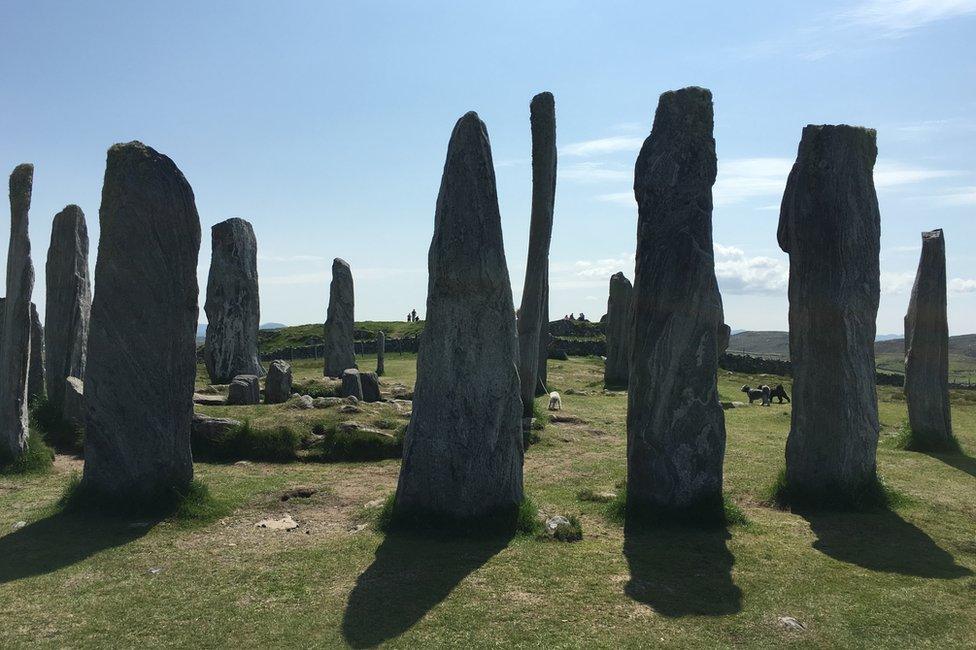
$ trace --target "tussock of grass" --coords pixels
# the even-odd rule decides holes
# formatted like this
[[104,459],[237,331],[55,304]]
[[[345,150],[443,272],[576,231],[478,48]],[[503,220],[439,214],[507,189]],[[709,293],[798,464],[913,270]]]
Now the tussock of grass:
[[340,397],[340,386],[334,383],[328,384],[315,380],[308,380],[293,385],[293,392],[303,395],[308,395],[313,398],[324,397]]
[[19,475],[44,473],[50,471],[54,457],[54,451],[44,441],[41,435],[34,429],[29,434],[26,454],[20,457],[6,462],[0,461],[0,475]]
[[894,443],[896,448],[906,451],[953,454],[962,453],[962,449],[957,439],[953,435],[948,442],[936,441],[915,434],[906,420],[899,429]]
[[83,452],[84,431],[83,427],[63,417],[61,410],[48,400],[47,395],[36,399],[31,407],[30,414],[32,427],[39,431],[47,444],[57,449],[69,452],[78,453]]
[[649,526],[672,523],[695,527],[745,526],[750,523],[744,512],[728,495],[723,495],[720,503],[708,502],[682,509],[664,509],[652,507],[629,506],[625,487],[618,487],[617,497],[605,505],[604,513],[608,520],[618,524],[631,523]]
[[788,484],[785,467],[778,474],[776,480],[766,493],[764,500],[767,504],[777,508],[819,511],[842,511],[861,512],[894,509],[905,505],[910,501],[905,495],[887,485],[880,475],[873,481],[852,492],[850,492],[839,486],[816,492],[811,492],[798,489]]
[[313,447],[311,458],[326,462],[342,462],[375,461],[402,457],[404,433],[404,427],[400,427],[393,435],[369,430],[341,430],[335,424],[329,425],[316,424],[312,432],[325,437]]
[[192,436],[192,449],[195,458],[223,462],[242,460],[273,462],[288,462],[296,459],[302,436],[288,426],[280,426],[270,429],[264,429],[252,426],[248,420],[218,436]]
[[203,523],[213,521],[229,514],[232,509],[229,504],[212,496],[206,484],[196,479],[184,488],[174,487],[151,496],[143,495],[141,499],[128,495],[123,496],[102,494],[83,484],[80,474],[75,473],[71,477],[58,502],[58,506],[66,513],[86,512],[107,516],[134,517],[146,517],[154,519],[169,519],[182,522]]
[[440,537],[458,537],[462,538],[512,534],[523,536],[537,536],[543,533],[544,527],[539,518],[538,509],[530,497],[524,496],[517,508],[489,514],[470,519],[458,519],[437,514],[415,512],[405,513],[396,511],[395,494],[390,494],[378,511],[375,522],[377,529],[385,533],[398,532],[407,532],[429,534]]

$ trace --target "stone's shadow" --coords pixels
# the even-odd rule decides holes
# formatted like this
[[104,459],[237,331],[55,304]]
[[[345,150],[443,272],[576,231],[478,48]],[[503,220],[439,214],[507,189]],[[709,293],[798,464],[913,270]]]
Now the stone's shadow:
[[927,455],[969,475],[970,476],[976,478],[976,459],[961,453],[942,453],[926,452]]
[[461,538],[434,538],[408,533],[390,532],[377,550],[373,563],[359,577],[348,599],[343,618],[342,631],[347,644],[356,648],[373,647],[396,637],[409,629],[445,598],[468,575],[483,565],[509,544],[512,535],[498,536],[485,540]]
[[104,550],[124,545],[145,535],[158,520],[136,522],[104,517],[87,513],[57,513],[33,523],[0,538],[0,585],[20,579],[50,573],[84,560]]
[[629,565],[631,577],[624,591],[630,598],[650,606],[659,614],[669,617],[696,616],[718,616],[734,614],[741,610],[742,592],[734,583],[731,574],[734,558],[726,546],[730,535],[726,527],[712,528],[685,527],[678,525],[650,526],[628,522],[625,526],[624,553]]
[[920,577],[949,579],[972,575],[968,568],[958,565],[951,554],[941,548],[923,531],[890,510],[854,513],[834,512],[810,512],[793,510],[808,521],[817,538],[812,547],[837,560],[857,565],[867,569]]

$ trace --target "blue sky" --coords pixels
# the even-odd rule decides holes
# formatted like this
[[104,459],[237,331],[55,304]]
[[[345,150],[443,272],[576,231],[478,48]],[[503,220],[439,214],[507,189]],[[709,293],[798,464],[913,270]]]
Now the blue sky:
[[[510,274],[517,303],[524,273],[531,189],[528,105],[533,93],[549,89],[556,97],[559,170],[551,261],[551,307],[554,317],[571,311],[597,317],[605,311],[609,275],[621,269],[632,278],[637,214],[632,195],[633,164],[661,92],[691,84],[713,91],[719,174],[715,189],[714,225],[717,267],[729,324],[738,329],[786,329],[786,257],[775,244],[778,205],[804,124],[849,123],[878,128],[879,158],[876,175],[882,214],[882,298],[878,332],[901,332],[923,229],[946,229],[952,334],[976,332],[976,169],[972,155],[976,148],[976,0],[859,0],[813,3],[457,2],[19,2],[0,0],[0,168],[6,174],[22,161],[36,166],[30,229],[38,278],[34,301],[43,304],[43,269],[53,216],[67,203],[79,203],[88,217],[94,252],[105,151],[115,142],[139,139],[174,159],[193,187],[204,233],[199,272],[202,305],[209,259],[209,227],[234,215],[252,221],[258,238],[263,320],[292,324],[324,321],[332,257],[345,257],[354,269],[359,319],[398,319],[426,302],[426,256],[447,141],[455,120],[469,109],[478,111],[491,136]],[[0,218],[0,263],[5,263],[9,211]]]

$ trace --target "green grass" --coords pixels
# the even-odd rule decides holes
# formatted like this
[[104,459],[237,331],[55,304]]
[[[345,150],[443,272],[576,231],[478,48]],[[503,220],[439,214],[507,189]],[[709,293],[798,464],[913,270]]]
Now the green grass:
[[906,420],[899,429],[897,437],[894,444],[899,449],[907,451],[961,454],[962,450],[957,438],[953,435],[946,443],[936,443],[930,440],[915,434]]
[[424,512],[404,512],[397,509],[395,494],[391,494],[384,501],[376,516],[377,529],[387,534],[404,533],[427,535],[442,539],[473,539],[513,535],[528,537],[537,537],[543,534],[544,526],[540,518],[538,508],[529,496],[525,496],[514,510],[504,510],[469,519],[459,519],[439,514]]
[[[534,534],[480,539],[384,533],[369,525],[396,486],[399,460],[336,463],[298,462],[237,464],[196,462],[195,473],[227,514],[208,520],[105,519],[56,509],[57,500],[81,462],[64,456],[46,473],[0,476],[0,597],[5,647],[178,646],[219,647],[366,647],[527,646],[580,647],[974,647],[973,602],[976,586],[976,502],[973,497],[976,474],[976,399],[972,391],[951,391],[953,425],[965,454],[911,453],[896,448],[899,429],[907,414],[900,388],[878,388],[881,435],[877,461],[887,485],[903,498],[889,508],[858,512],[796,512],[763,505],[782,465],[791,406],[749,407],[726,411],[725,494],[750,523],[709,529],[668,525],[639,530],[608,519],[605,503],[577,498],[583,490],[621,494],[626,476],[625,393],[604,394],[599,358],[550,361],[550,382],[562,395],[564,412],[582,423],[551,423],[525,456],[525,491],[543,515],[574,513],[586,534],[573,544],[541,543]],[[316,424],[328,426],[350,419],[370,427],[387,418],[401,428],[408,418],[388,403],[361,405],[363,413],[339,413],[335,408],[300,411],[277,405],[197,407],[201,413],[244,420],[258,428],[289,427],[307,437]],[[387,351],[384,389],[414,383],[416,356]],[[719,377],[720,399],[739,401],[741,385],[790,381],[722,372]],[[300,523],[300,530],[278,533],[254,527],[258,521],[287,513]],[[294,361],[295,382],[321,377],[321,360]],[[776,620],[792,615],[807,626],[804,632],[786,632]],[[314,496],[281,501],[282,494],[305,486],[317,490]],[[368,356],[357,359],[364,368],[376,362]]]
[[803,511],[849,511],[858,512],[893,509],[905,505],[908,497],[889,486],[881,476],[852,491],[847,490],[839,486],[834,486],[811,492],[790,485],[787,479],[786,469],[782,468],[777,475],[776,479],[767,492],[766,502],[776,507],[797,509]]
[[0,465],[0,475],[18,475],[44,473],[50,472],[54,457],[54,450],[46,444],[42,437],[36,429],[32,429],[29,434],[26,453],[20,457]]
[[341,430],[335,425],[318,425],[312,432],[325,437],[312,449],[312,457],[323,462],[340,462],[373,461],[398,458],[402,457],[404,429],[398,429],[394,434],[384,431],[358,430]]
[[290,426],[281,425],[268,428],[260,428],[252,425],[248,419],[218,436],[208,437],[194,435],[191,440],[194,457],[203,460],[222,462],[245,460],[275,462],[289,462],[297,459],[302,436]]
[[60,409],[48,401],[47,397],[43,396],[35,400],[31,407],[30,415],[32,427],[39,431],[48,445],[60,451],[79,453],[83,450],[84,428],[64,418]]

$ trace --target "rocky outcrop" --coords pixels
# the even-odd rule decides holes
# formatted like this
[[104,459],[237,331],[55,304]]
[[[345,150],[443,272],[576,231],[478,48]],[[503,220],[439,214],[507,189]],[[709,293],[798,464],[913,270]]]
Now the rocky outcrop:
[[28,388],[27,393],[29,406],[39,399],[45,395],[44,331],[35,303],[30,303],[31,321],[30,354],[28,377]]
[[18,459],[26,452],[28,441],[28,378],[30,363],[31,331],[31,299],[34,282],[34,273],[28,229],[28,214],[31,200],[33,165],[23,164],[15,168],[9,179],[9,195],[11,210],[10,233],[6,271],[6,291],[0,340],[0,465]]
[[631,324],[630,310],[633,288],[631,283],[621,271],[610,277],[610,282],[606,328],[606,354],[604,382],[607,387],[625,388],[629,382],[630,348],[629,344]]
[[68,377],[84,377],[91,302],[91,287],[88,262],[89,240],[85,217],[78,205],[68,205],[54,217],[46,264],[45,351],[46,384],[49,403],[64,410],[66,381]]
[[[109,148],[99,216],[100,228],[84,385],[87,412],[83,487],[111,499],[129,503],[152,502],[186,489],[194,475],[189,441],[195,373],[195,338],[198,319],[197,269],[201,232],[192,189],[172,160],[137,141]],[[123,399],[124,395],[136,395],[139,399]]]
[[260,395],[259,378],[255,375],[240,374],[234,377],[228,387],[228,392],[227,405],[252,405],[260,403]]
[[277,404],[286,402],[292,396],[292,389],[293,377],[291,367],[288,363],[282,360],[275,360],[269,366],[265,379],[265,402],[268,404]]
[[628,433],[628,510],[635,515],[702,508],[721,513],[725,426],[717,388],[718,361],[728,341],[728,329],[724,324],[722,303],[714,270],[712,234],[712,186],[717,176],[711,93],[706,89],[691,87],[661,95],[650,136],[645,140],[636,164],[634,186],[639,212],[635,280],[633,290],[633,335],[630,362],[627,429]]
[[549,255],[553,221],[557,160],[554,105],[552,93],[544,92],[535,96],[530,103],[530,118],[532,137],[532,170],[533,176],[532,203],[527,265],[517,326],[519,351],[519,370],[524,419],[532,417],[540,363],[539,356],[541,349],[540,338],[545,317],[543,302],[547,302]]
[[324,375],[328,377],[341,378],[344,370],[357,367],[355,360],[354,337],[354,288],[350,265],[345,261],[336,257],[332,266],[332,279],[330,287],[330,297],[326,322],[324,328],[325,343],[324,347],[325,363]]
[[876,454],[879,426],[875,381],[874,345],[880,290],[879,256],[880,240],[880,215],[872,177],[877,153],[874,130],[848,126],[810,126],[804,129],[795,164],[790,172],[782,203],[778,234],[779,245],[790,257],[789,295],[790,353],[794,376],[792,422],[786,448],[786,481],[791,493],[819,500],[837,501],[855,497],[876,480]]
[[436,207],[434,231],[428,258],[429,272],[426,323],[418,357],[412,417],[405,437],[403,461],[396,494],[396,516],[430,516],[465,519],[496,513],[513,514],[523,497],[522,484],[523,449],[517,339],[510,281],[504,251],[494,172],[487,131],[476,113],[471,112],[459,119],[451,136]]
[[256,255],[257,243],[251,224],[241,218],[232,218],[212,226],[212,254],[205,307],[208,321],[204,351],[204,357],[211,383],[225,384],[239,374],[263,376],[258,353],[258,335],[260,319],[260,307]]
[[922,233],[922,251],[907,313],[905,317],[905,392],[913,446],[924,449],[949,449],[954,441],[952,430],[948,386],[948,343],[947,296],[945,241],[942,229]]

